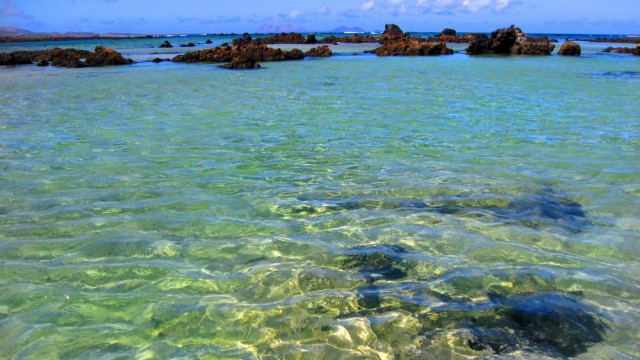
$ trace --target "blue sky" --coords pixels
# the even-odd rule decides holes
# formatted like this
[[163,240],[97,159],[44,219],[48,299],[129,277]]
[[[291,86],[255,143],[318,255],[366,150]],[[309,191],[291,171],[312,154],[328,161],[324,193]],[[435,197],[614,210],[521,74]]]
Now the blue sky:
[[385,23],[396,23],[405,31],[439,31],[446,26],[461,31],[489,31],[514,24],[519,26],[526,32],[593,33],[616,33],[640,35],[640,0],[376,0],[310,0],[306,1],[222,0],[50,0],[0,0],[0,27],[17,27],[34,31],[85,31],[99,33],[117,32],[132,33],[204,33],[304,31],[316,32],[331,30],[342,26],[358,27],[368,31],[382,30]]

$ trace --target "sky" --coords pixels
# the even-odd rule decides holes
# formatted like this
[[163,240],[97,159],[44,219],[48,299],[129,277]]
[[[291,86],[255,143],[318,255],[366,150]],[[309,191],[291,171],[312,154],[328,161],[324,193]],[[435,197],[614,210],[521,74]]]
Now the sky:
[[82,31],[96,33],[179,34],[193,33],[315,32],[330,31],[341,27],[358,28],[367,31],[383,31],[385,23],[398,24],[404,31],[423,32],[439,31],[446,27],[463,32],[488,32],[515,24],[528,33],[567,33],[624,34],[640,35],[640,0],[306,0],[267,1],[263,0],[56,0],[0,0],[0,27],[15,27],[33,31],[50,32]]

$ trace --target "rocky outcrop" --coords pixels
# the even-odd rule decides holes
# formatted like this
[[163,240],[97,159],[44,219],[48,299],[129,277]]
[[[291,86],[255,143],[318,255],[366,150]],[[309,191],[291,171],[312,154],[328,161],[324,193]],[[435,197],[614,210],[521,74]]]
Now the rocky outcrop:
[[249,61],[262,62],[282,61],[291,60],[299,60],[304,59],[304,53],[298,49],[294,49],[290,51],[284,51],[280,49],[271,48],[263,44],[252,44],[244,46],[221,46],[213,48],[189,52],[183,55],[178,55],[171,60],[175,62],[196,63],[200,62],[211,63],[221,63],[232,62],[237,59],[237,64],[251,62]]
[[31,64],[36,61],[40,66],[44,66],[44,62],[50,63],[54,66],[71,68],[94,67],[98,66],[131,64],[133,61],[129,59],[125,59],[122,55],[113,50],[98,46],[93,52],[82,50],[56,48],[48,50],[24,51],[18,51],[10,53],[0,54],[0,65],[14,65]]
[[196,45],[196,44],[192,42],[187,42],[189,43],[181,44],[180,47],[195,47]]
[[441,36],[449,36],[453,37],[457,36],[457,34],[456,30],[448,28],[446,28],[438,35]]
[[473,55],[502,54],[531,55],[550,55],[556,45],[551,44],[547,37],[534,37],[526,35],[520,28],[513,25],[508,28],[499,29],[493,32],[489,38],[483,34],[476,34],[471,40],[466,50],[468,54]]
[[579,44],[571,41],[566,41],[561,47],[558,52],[559,55],[566,56],[580,56],[581,54],[581,48]]
[[253,40],[251,36],[247,33],[244,33],[242,37],[240,38],[233,39],[232,44],[234,46],[242,46],[249,45]]
[[322,46],[315,47],[311,49],[304,53],[306,55],[304,56],[313,57],[328,57],[332,56],[332,52],[329,47],[328,45],[320,45]]
[[393,42],[397,41],[406,37],[408,37],[408,34],[406,34],[402,31],[398,25],[392,24],[386,24],[385,29],[381,37],[381,42]]
[[95,51],[87,56],[85,62],[87,66],[94,67],[114,65],[124,65],[133,63],[132,59],[126,59],[119,53],[111,49],[105,48],[101,46],[96,46]]
[[453,54],[453,50],[449,49],[444,42],[437,43],[423,42],[412,40],[399,40],[401,41],[387,42],[370,52],[374,53],[379,56],[426,56],[449,55]]
[[303,44],[307,43],[307,38],[301,34],[292,32],[293,33],[284,33],[278,34],[263,38],[257,39],[256,38],[256,42],[263,44]]
[[613,47],[608,47],[603,50],[603,52],[615,53],[624,54],[630,54],[638,56],[640,55],[640,46],[639,44],[636,48],[622,47],[615,48]]
[[208,39],[204,42],[207,44],[212,44],[213,43],[212,40]]
[[167,40],[166,40],[158,47],[163,48],[171,48],[174,46]]

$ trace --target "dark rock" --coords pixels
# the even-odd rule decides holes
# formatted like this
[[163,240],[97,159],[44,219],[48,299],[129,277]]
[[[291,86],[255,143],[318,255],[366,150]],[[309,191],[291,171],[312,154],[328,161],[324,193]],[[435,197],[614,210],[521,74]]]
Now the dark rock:
[[555,46],[549,41],[547,37],[534,37],[524,34],[520,28],[513,25],[511,27],[496,30],[492,33],[490,38],[485,35],[476,35],[472,38],[466,51],[469,55],[492,54],[506,54],[529,55],[550,55]]
[[209,39],[207,39],[205,43],[208,44],[212,44],[213,42]]
[[405,38],[405,33],[401,30],[399,26],[394,24],[386,24],[385,29],[382,35],[382,42],[389,41],[397,41],[397,40]]
[[166,40],[158,47],[163,48],[171,48],[174,46],[167,40]]
[[305,44],[316,44],[318,43],[318,39],[317,41],[315,34],[308,34],[306,40],[305,39]]
[[9,66],[21,65],[32,64],[33,60],[32,56],[28,56],[26,53],[28,52],[15,52],[11,53],[4,53],[0,54],[0,65]]
[[332,52],[329,47],[328,45],[324,45],[316,47],[315,47],[305,52],[305,56],[314,57],[328,57],[332,56]]
[[249,45],[253,40],[249,33],[244,33],[242,37],[240,38],[233,39],[232,44],[234,46],[242,46]]
[[450,36],[454,37],[458,35],[457,34],[456,30],[447,28],[446,28],[439,34],[442,36]]
[[499,305],[497,312],[500,316],[510,317],[526,334],[537,342],[548,343],[565,356],[572,357],[586,352],[590,346],[603,340],[608,327],[595,315],[595,311],[589,307],[570,297],[562,294],[554,293],[550,294],[526,295],[515,295],[510,297],[490,295],[491,301]]
[[48,66],[49,64],[50,63],[46,60],[43,59],[41,60],[37,63],[37,66],[44,67]]
[[164,61],[168,61],[169,59],[154,58],[153,60],[150,60],[155,63],[159,63]]
[[566,56],[580,56],[581,54],[581,48],[579,44],[571,41],[566,41],[561,47],[558,52],[559,55]]
[[639,46],[635,48],[623,47],[613,48],[615,47],[608,47],[603,50],[603,52],[615,53],[624,54],[629,54],[636,55],[636,56],[640,55],[640,44]]
[[221,65],[219,67],[227,69],[246,70],[251,69],[255,69],[260,68],[260,64],[256,61],[251,59],[241,59],[235,58],[237,59],[234,59],[229,63]]
[[403,39],[403,40],[389,41],[384,42],[383,45],[375,49],[371,52],[379,56],[424,56],[447,55],[453,54],[453,50],[449,49],[444,42],[436,43],[423,42],[407,39]]
[[290,33],[283,33],[259,39],[259,43],[264,44],[307,44],[307,38],[298,33],[292,32]]
[[195,47],[196,45],[195,43],[191,42],[188,43],[179,45],[181,46],[179,47]]
[[127,59],[117,52],[111,49],[105,48],[101,46],[97,46],[94,52],[86,56],[85,62],[88,66],[95,67],[111,65],[124,65],[133,63],[132,59]]

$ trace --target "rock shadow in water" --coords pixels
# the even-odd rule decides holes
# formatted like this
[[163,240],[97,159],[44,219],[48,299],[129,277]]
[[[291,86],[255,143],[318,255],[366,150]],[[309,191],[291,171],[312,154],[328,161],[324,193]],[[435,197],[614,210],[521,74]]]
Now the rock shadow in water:
[[[388,210],[431,211],[448,215],[465,215],[473,213],[478,216],[493,216],[503,219],[509,223],[535,228],[550,226],[558,227],[574,233],[582,232],[589,223],[581,204],[571,200],[568,196],[556,193],[550,188],[546,188],[536,193],[527,194],[507,200],[501,199],[494,201],[460,197],[439,199],[432,202],[417,199],[405,198],[395,199],[391,198],[371,199],[364,198],[344,199],[310,199],[302,197],[297,199],[307,202],[305,205],[294,208],[292,212],[299,214],[304,213],[309,214],[336,211],[371,210]],[[496,205],[503,202],[504,205]]]

